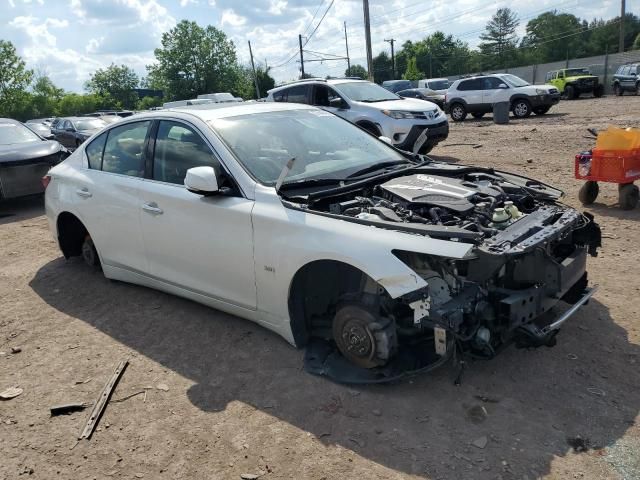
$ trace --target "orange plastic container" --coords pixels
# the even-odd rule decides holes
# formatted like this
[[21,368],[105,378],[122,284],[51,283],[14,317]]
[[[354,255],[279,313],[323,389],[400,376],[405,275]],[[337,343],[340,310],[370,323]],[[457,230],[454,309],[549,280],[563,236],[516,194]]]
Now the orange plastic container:
[[591,155],[583,154],[576,155],[575,160],[575,178],[584,180],[610,182],[614,183],[623,184],[630,183],[636,180],[640,179],[640,148],[620,150],[607,150],[594,148]]

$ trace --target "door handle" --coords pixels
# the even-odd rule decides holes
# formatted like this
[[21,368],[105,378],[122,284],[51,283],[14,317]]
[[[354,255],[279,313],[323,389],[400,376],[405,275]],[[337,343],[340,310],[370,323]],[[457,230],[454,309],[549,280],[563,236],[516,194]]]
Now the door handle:
[[154,202],[150,202],[152,203],[147,203],[143,204],[142,209],[150,213],[155,215],[159,215],[163,213],[163,210],[157,206],[158,205]]
[[82,196],[80,197],[88,198],[92,197],[92,193],[86,188],[84,188],[76,190],[77,195]]

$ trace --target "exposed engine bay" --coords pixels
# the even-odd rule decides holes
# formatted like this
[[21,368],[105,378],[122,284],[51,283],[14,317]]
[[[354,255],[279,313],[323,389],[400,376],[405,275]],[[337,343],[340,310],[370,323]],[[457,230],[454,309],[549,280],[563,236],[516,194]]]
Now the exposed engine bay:
[[[595,256],[601,244],[600,229],[591,216],[557,202],[563,192],[534,180],[492,170],[432,163],[405,173],[360,185],[346,185],[331,191],[309,193],[299,207],[312,212],[366,225],[474,245],[471,256],[463,260],[396,250],[392,253],[426,281],[428,287],[396,300],[380,294],[373,285],[362,284],[358,300],[345,302],[348,306],[333,311],[333,340],[341,354],[350,362],[364,369],[381,370],[376,374],[370,372],[359,376],[351,370],[346,380],[396,378],[404,367],[393,366],[393,359],[405,349],[414,349],[423,340],[437,355],[411,366],[414,371],[427,368],[455,352],[489,359],[511,342],[523,347],[553,345],[560,325],[594,293],[587,286],[586,259],[588,254]],[[561,299],[574,307],[570,314],[550,319],[547,314]],[[339,375],[336,365],[328,369]]]

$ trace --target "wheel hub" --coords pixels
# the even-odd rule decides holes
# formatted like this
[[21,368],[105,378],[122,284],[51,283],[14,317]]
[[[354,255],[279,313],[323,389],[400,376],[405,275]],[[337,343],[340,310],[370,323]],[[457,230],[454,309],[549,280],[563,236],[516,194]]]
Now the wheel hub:
[[359,322],[354,320],[350,320],[344,325],[342,333],[342,339],[347,349],[351,354],[361,358],[370,358],[374,348],[374,339],[367,327]]

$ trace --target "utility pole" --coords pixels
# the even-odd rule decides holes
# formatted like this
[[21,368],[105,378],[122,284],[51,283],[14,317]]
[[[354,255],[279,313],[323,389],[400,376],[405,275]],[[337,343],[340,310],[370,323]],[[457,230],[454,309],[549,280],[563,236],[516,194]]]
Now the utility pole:
[[347,72],[347,76],[351,76],[350,66],[350,62],[348,44],[346,21],[344,21],[345,44],[346,49],[347,67],[348,65]]
[[619,45],[619,53],[623,53],[624,51],[624,41],[625,19],[625,0],[621,0],[621,17],[620,22]]
[[370,81],[374,81],[373,68],[373,63],[371,41],[370,24],[369,9],[369,5],[368,0],[363,0],[364,23],[365,31],[366,48],[367,54],[367,60],[368,78]]
[[251,63],[253,74],[254,79],[257,98],[258,99],[262,98],[261,97],[259,87],[258,80],[255,68],[254,62],[251,45],[250,41],[248,41],[248,45],[250,54]]
[[299,34],[299,48],[300,54],[301,74],[301,78],[305,78],[304,65],[303,51],[302,40],[302,36],[303,35]]
[[395,40],[396,39],[393,38],[389,39],[384,39],[384,41],[390,43],[391,47],[392,67],[393,73],[393,77],[395,80],[396,76],[396,68],[394,50],[394,44]]

